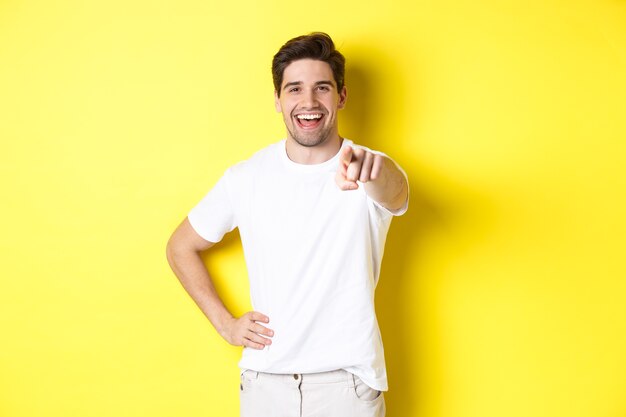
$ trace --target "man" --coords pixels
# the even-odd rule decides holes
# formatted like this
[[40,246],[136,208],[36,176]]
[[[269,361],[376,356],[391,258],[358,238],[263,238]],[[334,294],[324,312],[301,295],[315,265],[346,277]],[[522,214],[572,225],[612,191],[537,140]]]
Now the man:
[[[314,33],[289,40],[274,57],[272,68],[274,81],[276,110],[282,114],[287,131],[287,138],[263,148],[248,159],[229,167],[210,192],[194,207],[169,240],[167,248],[168,261],[184,287],[223,338],[232,345],[242,346],[240,397],[242,417],[303,416],[385,416],[384,392],[388,389],[382,342],[374,308],[374,290],[378,279],[386,235],[393,215],[402,215],[408,208],[408,184],[405,172],[386,155],[355,144],[339,135],[337,113],[346,103],[347,91],[344,85],[344,57],[336,50],[330,37],[323,33]],[[234,318],[219,298],[199,254],[212,246],[235,227],[239,228],[249,275],[253,311]]]

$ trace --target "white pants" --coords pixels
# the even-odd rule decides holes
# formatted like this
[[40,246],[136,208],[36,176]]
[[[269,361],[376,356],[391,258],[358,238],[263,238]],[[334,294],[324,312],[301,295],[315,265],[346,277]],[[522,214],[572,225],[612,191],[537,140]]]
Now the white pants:
[[384,417],[386,408],[384,398],[384,393],[368,386],[357,376],[344,370],[337,370],[320,373],[298,374],[271,374],[247,370],[241,375],[240,392],[240,405],[241,417]]

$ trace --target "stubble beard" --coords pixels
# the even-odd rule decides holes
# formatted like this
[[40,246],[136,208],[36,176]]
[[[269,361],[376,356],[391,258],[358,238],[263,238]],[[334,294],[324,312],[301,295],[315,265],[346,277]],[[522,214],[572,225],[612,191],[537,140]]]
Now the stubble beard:
[[319,145],[325,142],[329,138],[332,131],[332,125],[327,126],[323,127],[319,133],[301,134],[297,131],[297,127],[293,125],[291,129],[289,124],[285,123],[288,132],[291,138],[295,140],[299,145],[306,147],[314,147]]

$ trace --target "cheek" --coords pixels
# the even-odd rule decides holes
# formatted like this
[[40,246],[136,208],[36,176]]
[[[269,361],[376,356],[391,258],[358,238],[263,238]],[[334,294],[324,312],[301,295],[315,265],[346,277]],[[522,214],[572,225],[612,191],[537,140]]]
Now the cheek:
[[329,112],[336,112],[340,107],[340,101],[334,98],[333,98],[324,103]]
[[293,110],[293,104],[288,101],[283,101],[281,104],[282,109],[283,113],[287,116],[289,116]]

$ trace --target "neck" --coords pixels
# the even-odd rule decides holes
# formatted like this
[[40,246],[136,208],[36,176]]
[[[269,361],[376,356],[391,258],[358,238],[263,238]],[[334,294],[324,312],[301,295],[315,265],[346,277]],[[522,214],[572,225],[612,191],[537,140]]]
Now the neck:
[[287,137],[286,144],[286,151],[289,158],[296,163],[309,165],[314,164],[319,164],[327,161],[334,157],[340,150],[343,139],[338,135],[334,135],[318,145],[309,147],[301,145],[289,136]]

